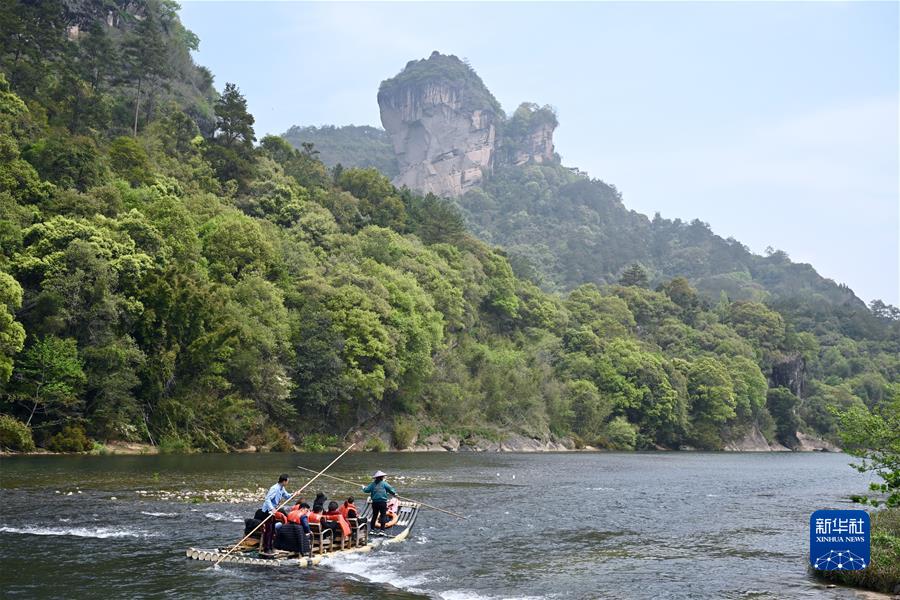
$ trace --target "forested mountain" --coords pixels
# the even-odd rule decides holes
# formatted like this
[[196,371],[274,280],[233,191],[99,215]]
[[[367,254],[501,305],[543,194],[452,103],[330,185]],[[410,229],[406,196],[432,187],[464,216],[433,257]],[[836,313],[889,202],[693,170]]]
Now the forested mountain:
[[293,127],[281,136],[296,148],[302,150],[306,148],[331,169],[340,163],[343,167],[375,168],[391,179],[399,174],[398,164],[392,148],[390,139],[385,130],[369,126],[357,126],[349,125],[338,127],[333,126],[313,127]]
[[[349,432],[368,437],[370,449],[383,445],[377,435],[387,431],[398,448],[433,433],[469,439],[501,437],[511,432],[615,448],[691,447],[716,448],[753,432],[797,446],[798,431],[829,436],[835,424],[829,406],[871,408],[900,392],[900,315],[890,306],[844,314],[844,305],[811,300],[767,304],[723,297],[710,303],[683,278],[650,273],[660,284],[651,290],[647,271],[636,265],[611,284],[584,283],[565,293],[547,291],[515,272],[506,252],[470,235],[461,211],[447,200],[398,188],[374,168],[326,168],[312,146],[297,150],[275,135],[256,140],[254,120],[237,85],[227,83],[216,93],[209,73],[191,63],[189,51],[198,41],[179,22],[173,3],[150,0],[123,3],[79,2],[4,3],[0,9],[0,153],[0,447],[80,450],[111,440],[143,441],[171,450],[226,450],[241,446],[318,448]],[[503,188],[541,189],[518,173],[564,173],[553,166],[524,165],[508,174],[499,166],[480,193],[503,198]],[[558,184],[577,203],[595,202],[579,186],[607,190],[581,176]]]

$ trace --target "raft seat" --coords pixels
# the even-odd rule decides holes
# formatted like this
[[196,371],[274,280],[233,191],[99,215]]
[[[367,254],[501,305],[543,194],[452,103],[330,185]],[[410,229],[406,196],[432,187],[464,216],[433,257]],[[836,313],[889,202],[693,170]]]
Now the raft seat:
[[364,518],[360,517],[355,519],[348,519],[352,531],[351,536],[351,540],[355,540],[355,546],[365,546],[368,542],[368,521]]
[[321,554],[331,551],[334,543],[331,529],[322,527],[320,523],[309,523],[311,534],[311,550],[316,553]]

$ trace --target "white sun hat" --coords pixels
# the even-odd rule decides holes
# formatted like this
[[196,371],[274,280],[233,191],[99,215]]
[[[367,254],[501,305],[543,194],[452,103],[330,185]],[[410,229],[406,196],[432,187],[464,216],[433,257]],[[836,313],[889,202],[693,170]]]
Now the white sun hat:
[[380,470],[378,470],[372,475],[373,479],[375,478],[382,477],[386,476],[386,473]]

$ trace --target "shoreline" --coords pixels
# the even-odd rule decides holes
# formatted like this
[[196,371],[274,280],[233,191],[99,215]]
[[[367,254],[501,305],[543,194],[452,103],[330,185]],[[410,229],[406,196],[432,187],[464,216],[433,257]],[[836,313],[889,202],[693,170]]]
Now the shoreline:
[[[405,449],[388,449],[377,452],[363,450],[353,451],[362,453],[385,454],[401,453],[406,454],[429,453],[584,453],[667,453],[678,452],[697,453],[695,452],[728,454],[751,453],[756,454],[769,453],[812,453],[816,452],[835,453],[843,453],[841,449],[832,450],[824,449],[727,449],[712,450],[689,448],[672,449],[660,448],[641,450],[622,450],[599,448],[589,446],[582,448],[551,447],[533,448],[463,446],[456,448],[416,446]],[[161,454],[158,447],[147,444],[130,443],[126,445],[113,444],[105,445],[106,451],[70,452],[53,452],[43,449],[27,452],[0,451],[0,458],[46,456],[152,456]],[[226,452],[201,452],[169,453],[173,455],[208,454],[254,454],[258,453],[285,454],[318,454],[322,452],[309,452],[297,449],[289,452],[280,452],[267,449],[242,448]],[[339,451],[341,448],[329,448],[323,452]]]

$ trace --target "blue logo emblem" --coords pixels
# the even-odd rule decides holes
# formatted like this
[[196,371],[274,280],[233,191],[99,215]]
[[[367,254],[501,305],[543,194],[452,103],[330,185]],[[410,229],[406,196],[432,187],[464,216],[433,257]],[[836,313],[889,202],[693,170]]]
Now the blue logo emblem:
[[870,519],[868,513],[862,510],[817,510],[810,516],[810,562],[813,568],[820,570],[858,570],[866,568],[870,561]]

